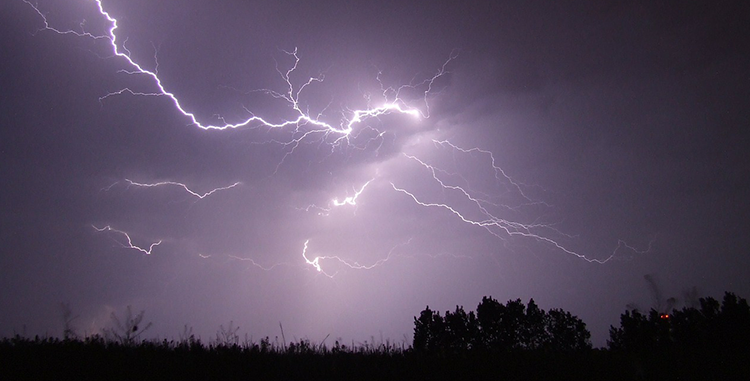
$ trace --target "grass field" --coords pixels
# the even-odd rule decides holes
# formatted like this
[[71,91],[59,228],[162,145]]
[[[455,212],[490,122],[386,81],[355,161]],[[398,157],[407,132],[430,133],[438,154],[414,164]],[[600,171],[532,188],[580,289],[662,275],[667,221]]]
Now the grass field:
[[628,353],[597,349],[576,353],[561,353],[526,351],[497,353],[476,351],[458,354],[420,353],[411,349],[384,344],[359,347],[323,346],[304,341],[282,345],[271,345],[266,339],[260,343],[230,344],[205,344],[197,340],[169,341],[144,341],[126,344],[96,336],[80,340],[67,340],[55,338],[26,338],[17,336],[0,340],[0,379],[7,380],[313,380],[548,380],[560,379],[581,380],[721,380],[746,379],[750,372],[749,353],[704,353],[673,350],[659,353]]

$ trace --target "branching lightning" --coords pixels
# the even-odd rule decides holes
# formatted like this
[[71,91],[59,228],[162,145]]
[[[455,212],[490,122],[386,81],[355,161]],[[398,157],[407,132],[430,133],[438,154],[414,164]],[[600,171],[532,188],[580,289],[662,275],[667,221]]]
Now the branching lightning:
[[[43,30],[106,42],[113,56],[122,59],[128,68],[119,71],[128,75],[148,76],[155,87],[155,91],[139,91],[126,87],[100,97],[100,101],[121,95],[165,97],[193,125],[204,130],[224,130],[245,127],[252,128],[285,129],[292,132],[292,137],[285,141],[271,140],[288,148],[276,169],[292,154],[303,141],[314,139],[331,145],[332,149],[342,144],[347,144],[361,132],[372,127],[365,125],[365,121],[389,114],[400,114],[420,118],[429,118],[430,110],[428,99],[433,93],[438,79],[448,74],[447,65],[457,57],[452,53],[437,72],[423,81],[395,87],[383,85],[380,71],[376,78],[380,85],[381,101],[372,107],[369,97],[367,108],[347,111],[337,124],[322,120],[322,113],[310,114],[300,100],[307,88],[323,81],[325,76],[311,77],[297,86],[291,76],[297,71],[300,61],[297,49],[283,52],[293,59],[293,64],[286,69],[275,68],[284,85],[284,91],[266,89],[256,90],[284,103],[294,116],[290,119],[270,120],[244,107],[248,117],[229,123],[219,116],[220,124],[205,123],[191,111],[185,108],[175,93],[171,92],[159,76],[157,56],[154,69],[150,70],[132,58],[130,52],[117,37],[118,20],[105,10],[101,0],[94,0],[100,14],[108,23],[107,32],[99,35],[85,31],[61,30],[51,26],[43,12],[28,0],[23,0],[39,15],[44,24]],[[393,191],[406,195],[419,206],[445,210],[464,223],[482,228],[502,241],[516,236],[543,243],[557,250],[592,263],[604,264],[614,258],[621,246],[638,253],[639,251],[620,240],[610,256],[604,259],[592,259],[562,244],[544,233],[551,231],[566,236],[550,225],[538,223],[523,223],[500,217],[495,209],[511,211],[527,205],[547,205],[543,202],[534,200],[525,193],[523,184],[514,180],[499,167],[492,152],[478,148],[462,148],[446,140],[431,140],[435,146],[452,150],[454,154],[470,156],[481,155],[488,158],[496,181],[505,185],[507,190],[519,195],[526,202],[521,205],[505,205],[492,201],[488,195],[472,190],[465,178],[459,175],[466,184],[459,185],[451,184],[445,179],[447,172],[414,155],[402,154],[405,158],[427,170],[434,182],[444,191],[458,196],[475,210],[469,211],[445,202],[431,202],[414,192],[390,182]],[[302,254],[305,263],[327,277],[336,276],[323,270],[321,261],[334,261],[353,270],[368,270],[387,262],[397,248],[407,244],[411,241],[394,246],[385,257],[367,266],[335,256],[308,256],[309,239],[304,242]],[[129,186],[149,188],[167,186],[180,187],[196,199],[203,199],[216,193],[240,186],[238,182],[202,193],[196,192],[183,183],[171,181],[143,183],[125,179]],[[310,205],[305,210],[316,209],[326,216],[336,207],[356,206],[358,198],[376,178],[372,178],[344,199],[334,198],[324,207]],[[163,241],[151,244],[147,249],[135,246],[127,233],[107,226],[101,228],[93,227],[98,231],[111,231],[124,236],[127,242],[123,246],[148,254]],[[251,259],[228,256],[235,260],[249,261],[255,267],[268,271],[280,265],[263,266]],[[406,99],[406,91],[420,94],[417,108],[413,99]],[[385,132],[375,130],[378,139],[382,139]],[[211,256],[199,254],[204,259]]]
[[275,98],[286,101],[291,109],[298,115],[292,119],[272,122],[251,112],[249,117],[235,123],[216,124],[202,123],[195,114],[185,109],[176,95],[166,88],[156,69],[151,71],[132,59],[129,51],[120,44],[117,37],[118,21],[105,10],[101,0],[94,0],[100,13],[110,24],[107,34],[97,35],[84,31],[60,30],[50,26],[45,15],[31,1],[23,0],[34,9],[44,22],[44,29],[60,34],[69,34],[99,40],[108,40],[113,55],[122,58],[132,68],[121,72],[128,74],[149,76],[157,88],[155,92],[143,92],[125,88],[109,93],[100,98],[100,101],[112,96],[126,94],[138,96],[157,96],[169,98],[177,110],[191,121],[193,125],[206,130],[217,130],[234,129],[247,126],[263,126],[271,128],[297,127],[308,126],[312,127],[300,138],[292,140],[287,144],[297,144],[311,134],[316,133],[332,134],[339,137],[335,140],[346,139],[352,132],[356,125],[368,119],[391,113],[407,114],[416,117],[428,117],[428,107],[424,112],[408,106],[406,101],[400,97],[401,90],[408,88],[413,89],[420,85],[425,87],[424,95],[429,93],[435,80],[446,74],[445,67],[455,56],[453,55],[433,77],[417,85],[405,85],[398,88],[383,88],[384,101],[380,106],[359,110],[354,110],[349,117],[345,118],[336,126],[320,120],[317,116],[313,116],[303,110],[300,104],[300,96],[307,87],[317,82],[323,82],[323,77],[312,77],[300,86],[293,86],[291,75],[297,68],[300,61],[297,50],[284,52],[293,57],[294,63],[287,71],[276,68],[288,88],[283,92],[265,89],[264,91]]
[[332,200],[332,203],[335,207],[349,205],[356,206],[356,200],[365,189],[374,179],[365,182],[359,190],[355,192],[354,196],[350,196],[345,198],[340,202],[337,198]]
[[[541,227],[545,225],[527,225],[517,222],[505,220],[488,214],[486,219],[482,220],[476,220],[465,217],[462,213],[449,205],[442,203],[436,203],[424,202],[417,198],[414,194],[391,183],[392,188],[396,191],[403,193],[410,197],[416,203],[425,207],[435,207],[447,210],[456,216],[463,222],[486,229],[491,234],[499,238],[504,239],[501,235],[492,228],[496,228],[502,231],[508,236],[521,236],[545,242],[564,252],[585,260],[589,262],[594,262],[602,264],[607,262],[614,257],[614,253],[604,260],[596,259],[589,259],[584,255],[568,249],[561,245],[556,241],[552,239],[532,232],[533,227]],[[474,199],[469,195],[465,194],[466,197],[475,202],[480,210],[487,212],[481,205],[478,200]],[[460,187],[453,187],[445,186],[449,189],[460,189]],[[461,192],[465,193],[462,188]]]
[[[397,186],[393,182],[389,183],[395,191],[405,194],[420,206],[444,209],[452,214],[462,222],[485,229],[494,236],[503,240],[512,237],[522,237],[545,243],[561,251],[589,262],[603,264],[613,259],[620,248],[624,247],[634,252],[644,253],[650,250],[651,242],[647,250],[640,250],[620,240],[610,255],[604,259],[593,259],[566,247],[551,237],[541,234],[538,230],[547,230],[571,238],[548,224],[533,223],[529,224],[510,220],[497,216],[488,210],[489,206],[507,209],[516,209],[510,206],[494,203],[476,196],[467,188],[461,186],[448,184],[438,175],[447,171],[439,169],[412,155],[403,154],[403,156],[417,163],[429,171],[431,177],[443,190],[450,191],[469,201],[475,208],[475,212],[479,212],[481,219],[467,217],[469,213],[460,211],[457,207],[446,203],[428,202],[422,200],[412,192]],[[515,181],[496,165],[494,156],[491,152],[477,148],[465,149],[446,141],[433,140],[435,144],[441,146],[447,146],[456,151],[465,154],[480,153],[489,157],[496,179],[507,183],[530,204],[538,204],[549,206],[545,203],[531,200],[524,192],[521,185]]]
[[[496,161],[493,153],[476,147],[468,149],[461,148],[446,140],[433,140],[433,144],[440,146],[446,146],[458,152],[469,155],[477,153],[487,156],[490,160],[490,164],[494,172],[496,180],[509,183],[512,187],[514,191],[518,192],[524,199],[530,203],[541,204],[548,206],[546,203],[538,201],[532,201],[524,192],[522,186],[508,175],[505,172],[502,168],[496,165]],[[435,172],[435,168],[429,167],[431,171]]]

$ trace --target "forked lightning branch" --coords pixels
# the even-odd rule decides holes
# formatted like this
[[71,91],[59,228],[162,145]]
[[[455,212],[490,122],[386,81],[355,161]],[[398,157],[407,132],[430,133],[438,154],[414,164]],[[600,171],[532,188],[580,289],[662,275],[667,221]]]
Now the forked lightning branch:
[[[379,99],[369,101],[366,108],[342,111],[344,117],[335,123],[321,119],[321,114],[310,113],[303,101],[308,88],[324,81],[323,75],[300,81],[292,80],[301,61],[297,49],[283,52],[292,58],[292,63],[287,69],[277,69],[282,90],[260,89],[262,93],[282,102],[294,117],[280,120],[264,116],[262,110],[246,109],[248,116],[240,120],[212,124],[185,107],[176,93],[172,92],[156,71],[147,69],[144,63],[134,60],[118,34],[118,19],[106,10],[102,0],[92,0],[92,4],[109,27],[102,34],[84,30],[64,30],[51,25],[41,7],[24,0],[39,17],[43,27],[39,30],[107,42],[109,53],[125,65],[124,73],[150,78],[153,88],[149,90],[141,90],[128,87],[104,94],[99,100],[124,95],[167,98],[192,126],[206,130],[220,130],[264,127],[270,130],[288,130],[294,134],[281,144],[292,149],[285,152],[284,159],[303,141],[317,141],[335,147],[352,143],[350,138],[360,130],[371,127],[368,121],[390,114],[411,118],[426,119],[430,117],[429,101],[434,95],[437,81],[448,74],[447,66],[457,57],[454,53],[430,76],[418,82],[397,86],[385,86],[377,75],[380,86]],[[376,181],[389,186],[377,189],[397,192],[421,207],[442,209],[446,219],[452,218],[486,231],[501,240],[512,239],[528,240],[545,245],[554,250],[589,262],[603,264],[613,259],[622,247],[638,253],[637,249],[621,241],[604,259],[593,258],[566,247],[559,238],[571,238],[561,233],[557,236],[545,233],[558,230],[540,223],[528,224],[506,218],[498,214],[501,207],[512,208],[516,205],[500,205],[490,201],[466,185],[458,185],[448,181],[449,173],[412,154],[403,153],[402,159],[417,164],[443,192],[463,200],[460,205],[430,200],[430,195],[417,193],[386,178],[376,177],[353,188],[349,195],[329,198],[329,205],[311,206],[306,209],[315,208],[323,218],[328,218],[332,208],[356,207],[358,198],[366,196]],[[463,148],[446,140],[423,139],[429,144],[449,150],[452,155],[477,156],[486,158],[486,166],[494,175],[494,180],[503,182],[527,204],[545,204],[526,196],[522,186],[505,173],[495,162],[495,157],[491,152],[477,148]],[[397,245],[381,259],[370,264],[360,264],[335,255],[309,256],[310,239],[301,239],[303,264],[326,276],[333,277],[324,268],[327,262],[334,261],[351,270],[368,270],[385,263],[394,255],[394,251],[407,243]],[[173,187],[186,192],[198,202],[208,197],[220,197],[217,193],[231,191],[242,183],[224,184],[204,192],[195,191],[188,184],[170,179],[154,182],[142,182],[135,179],[124,179],[126,186],[140,188]],[[128,248],[150,255],[162,240],[142,247],[133,244],[130,234],[107,225],[103,228],[93,227],[98,231],[118,235],[122,244]],[[279,264],[262,266],[252,261],[256,267],[269,271]],[[406,97],[406,93],[420,95],[415,99]],[[381,137],[385,132],[377,131]]]

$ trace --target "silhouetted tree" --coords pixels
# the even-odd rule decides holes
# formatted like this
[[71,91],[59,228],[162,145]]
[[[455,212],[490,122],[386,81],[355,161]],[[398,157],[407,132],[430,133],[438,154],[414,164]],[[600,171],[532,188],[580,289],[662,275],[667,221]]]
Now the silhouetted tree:
[[651,309],[648,315],[641,314],[638,310],[627,311],[620,317],[620,328],[610,327],[610,340],[608,340],[608,344],[611,349],[626,350],[647,350],[651,351],[668,347],[670,343],[669,334],[670,336],[668,319],[661,318],[665,316],[654,309]]
[[414,318],[415,325],[414,330],[413,348],[418,351],[433,351],[442,348],[446,335],[443,319],[439,312],[433,311],[428,306],[420,314],[419,318]]
[[477,308],[477,321],[480,334],[477,341],[477,347],[484,349],[499,349],[502,338],[501,326],[503,317],[505,312],[505,307],[495,299],[485,296]]
[[505,351],[532,350],[575,351],[591,349],[590,334],[582,321],[568,312],[556,308],[548,313],[538,307],[532,298],[527,308],[519,299],[509,301],[504,305],[490,297],[483,297],[475,315],[473,311],[466,314],[463,308],[457,306],[455,312],[446,311],[444,319],[439,313],[426,308],[415,321],[413,348],[418,351],[436,351],[454,353],[469,350]]
[[467,314],[462,307],[456,306],[455,312],[446,311],[444,321],[446,333],[446,340],[445,344],[450,352],[458,352],[465,351],[472,348],[478,337],[478,327],[477,320],[473,311],[471,311]]
[[745,299],[739,297],[733,293],[726,292],[721,305],[721,309],[717,317],[716,326],[715,330],[720,343],[725,349],[732,350],[746,350],[750,348],[750,307]]
[[543,344],[543,348],[552,351],[564,351],[568,352],[575,351],[581,351],[591,349],[590,334],[583,321],[569,312],[561,309],[553,309],[548,312],[545,320],[546,340]]
[[548,325],[550,318],[546,313],[537,306],[533,299],[531,299],[526,308],[524,325],[522,331],[522,340],[526,345],[526,349],[534,350],[546,348],[551,339],[548,329]]
[[504,306],[496,300],[490,297],[484,297],[477,308],[477,319],[479,324],[480,340],[482,347],[487,349],[504,351],[517,349],[521,349],[522,345],[523,327],[523,321],[525,317],[523,303],[518,299],[514,301],[508,301]]
[[674,310],[668,314],[651,309],[648,315],[644,315],[636,310],[628,310],[621,316],[619,327],[610,326],[609,349],[632,351],[647,351],[662,350],[672,347],[690,348],[715,351],[742,350],[750,350],[750,308],[746,300],[732,293],[726,292],[721,303],[711,297],[699,299],[700,308],[685,307],[681,310]]

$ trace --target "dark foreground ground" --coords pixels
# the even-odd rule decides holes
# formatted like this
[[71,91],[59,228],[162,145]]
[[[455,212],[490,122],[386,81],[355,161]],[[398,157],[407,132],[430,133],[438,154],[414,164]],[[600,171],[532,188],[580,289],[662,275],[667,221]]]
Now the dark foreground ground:
[[371,348],[326,348],[292,344],[283,348],[254,345],[205,345],[199,342],[145,342],[129,345],[97,339],[77,340],[15,338],[0,340],[0,379],[7,380],[310,380],[570,380],[750,380],[750,353],[689,352],[677,350],[658,353],[629,353],[595,350],[579,353],[554,353],[532,352],[500,353],[427,354],[395,349],[384,346]]

